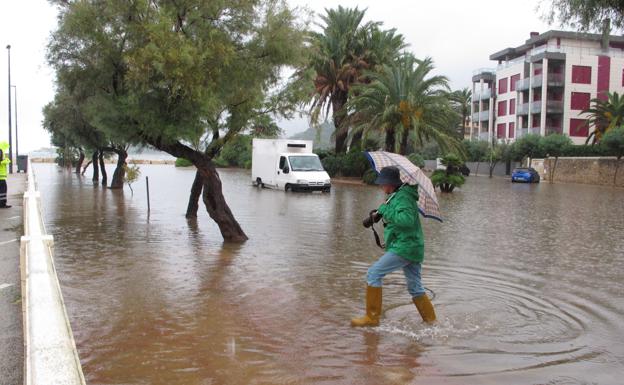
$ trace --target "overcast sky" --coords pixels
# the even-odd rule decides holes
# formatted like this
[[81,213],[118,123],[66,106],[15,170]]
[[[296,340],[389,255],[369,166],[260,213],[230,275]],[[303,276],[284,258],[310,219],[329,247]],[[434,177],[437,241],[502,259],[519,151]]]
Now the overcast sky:
[[[433,58],[439,74],[448,76],[453,89],[469,87],[473,69],[483,67],[492,67],[496,64],[488,60],[490,54],[507,47],[519,45],[528,39],[530,31],[542,32],[559,26],[550,27],[539,18],[541,11],[536,9],[542,0],[475,0],[471,1],[355,0],[288,0],[292,6],[307,6],[317,13],[322,13],[325,8],[338,6],[367,8],[367,20],[383,21],[385,28],[395,28],[404,35],[410,45],[409,49],[418,57],[429,56]],[[41,108],[54,97],[53,73],[45,63],[45,47],[51,31],[56,27],[56,10],[44,0],[0,0],[0,140],[8,140],[8,103],[7,54],[6,45],[11,44],[11,70],[12,84],[17,85],[20,153],[50,146],[48,134],[41,128]],[[308,128],[305,119],[281,123],[290,134]]]

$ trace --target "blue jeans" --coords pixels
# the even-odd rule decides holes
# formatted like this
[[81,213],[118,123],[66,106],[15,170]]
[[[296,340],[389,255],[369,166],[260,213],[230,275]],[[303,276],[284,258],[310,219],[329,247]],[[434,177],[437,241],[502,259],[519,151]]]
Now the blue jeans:
[[407,282],[408,291],[412,297],[418,297],[426,293],[421,281],[421,263],[407,260],[392,252],[387,252],[376,262],[369,268],[367,276],[367,282],[369,286],[376,287],[381,287],[383,278],[386,275],[401,268],[402,268]]

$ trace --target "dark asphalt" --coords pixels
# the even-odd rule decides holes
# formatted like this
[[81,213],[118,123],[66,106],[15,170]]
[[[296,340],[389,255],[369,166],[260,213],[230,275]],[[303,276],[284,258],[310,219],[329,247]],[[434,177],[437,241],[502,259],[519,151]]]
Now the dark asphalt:
[[8,188],[8,204],[13,206],[8,209],[0,209],[0,385],[17,385],[23,383],[23,350],[22,317],[19,260],[19,239],[22,234],[23,228],[22,194],[25,188],[27,179],[25,174],[11,174],[7,180]]

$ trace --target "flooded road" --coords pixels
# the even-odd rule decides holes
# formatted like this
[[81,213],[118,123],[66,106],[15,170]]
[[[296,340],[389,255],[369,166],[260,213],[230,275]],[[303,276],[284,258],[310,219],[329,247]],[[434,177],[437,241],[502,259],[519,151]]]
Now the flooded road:
[[435,326],[424,326],[407,292],[401,272],[386,277],[384,284],[384,314],[381,328],[351,329],[349,321],[364,310],[365,272],[380,253],[369,230],[362,228],[361,219],[384,198],[376,188],[336,184],[330,195],[288,193],[252,188],[248,172],[231,170],[221,171],[227,201],[251,240],[240,246],[224,246],[216,225],[209,219],[202,205],[197,223],[185,221],[184,214],[194,171],[165,166],[141,166],[142,173],[150,178],[152,214],[148,217],[144,183],[136,183],[134,196],[93,186],[89,177],[81,180],[50,165],[37,164],[35,169],[42,196],[47,231],[55,236],[56,267],[88,384],[583,384],[621,384],[624,367],[624,190],[582,185],[513,185],[506,180],[471,177],[462,190],[440,198],[445,224],[425,220],[426,254],[422,280],[433,293],[439,321]]

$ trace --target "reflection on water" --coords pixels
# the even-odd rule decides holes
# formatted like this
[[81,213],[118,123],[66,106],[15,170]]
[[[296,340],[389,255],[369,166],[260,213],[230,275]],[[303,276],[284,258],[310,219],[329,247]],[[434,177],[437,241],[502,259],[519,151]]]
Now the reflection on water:
[[251,240],[241,246],[223,245],[218,230],[202,208],[197,222],[183,218],[194,172],[166,166],[142,166],[142,173],[150,177],[152,213],[147,217],[144,186],[137,184],[134,193],[105,190],[49,165],[35,165],[49,230],[56,238],[56,264],[85,373],[90,384],[591,384],[621,384],[618,374],[624,372],[624,251],[623,190],[589,186],[553,185],[513,185],[501,179],[471,178],[463,190],[441,198],[445,224],[425,220],[426,252],[423,283],[434,292],[439,321],[435,326],[423,326],[407,293],[400,272],[386,277],[384,289],[384,318],[380,329],[350,329],[349,318],[362,312],[364,302],[364,278],[367,267],[379,254],[371,235],[361,227],[361,219],[382,200],[382,194],[368,187],[336,185],[331,195],[293,194],[253,188],[245,171],[222,171],[222,177],[228,202]]

